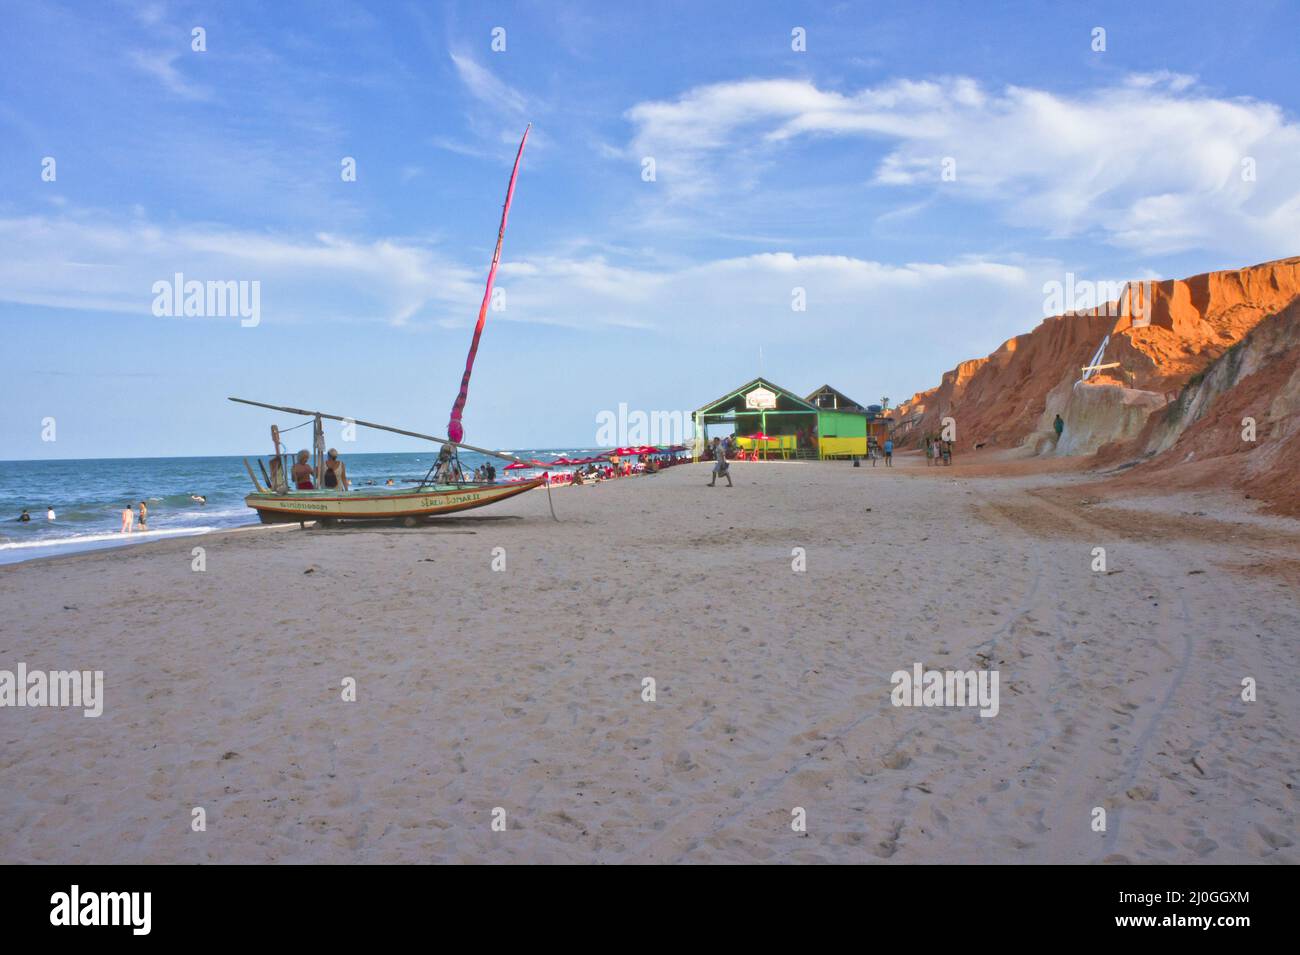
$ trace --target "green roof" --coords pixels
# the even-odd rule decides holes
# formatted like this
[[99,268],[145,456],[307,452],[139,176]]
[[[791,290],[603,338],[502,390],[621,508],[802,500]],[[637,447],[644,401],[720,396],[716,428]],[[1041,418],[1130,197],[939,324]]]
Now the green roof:
[[697,409],[695,414],[709,414],[720,405],[730,402],[744,395],[757,386],[763,386],[796,405],[809,411],[816,412],[820,410],[803,398],[788,389],[784,388],[765,378],[758,377],[721,397]]

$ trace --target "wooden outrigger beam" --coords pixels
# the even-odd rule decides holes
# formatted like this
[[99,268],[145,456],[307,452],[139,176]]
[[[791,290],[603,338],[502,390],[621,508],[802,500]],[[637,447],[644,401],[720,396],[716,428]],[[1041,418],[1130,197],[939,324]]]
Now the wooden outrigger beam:
[[1082,368],[1081,371],[1085,373],[1092,371],[1102,370],[1120,366],[1121,362],[1116,361],[1111,363],[1090,365]]
[[230,401],[297,415],[327,419],[350,423],[367,428],[386,431],[433,442],[452,446],[514,462],[530,464],[517,456],[452,441],[446,438],[430,435],[347,417],[330,414],[323,412],[269,404],[235,397],[228,397]]

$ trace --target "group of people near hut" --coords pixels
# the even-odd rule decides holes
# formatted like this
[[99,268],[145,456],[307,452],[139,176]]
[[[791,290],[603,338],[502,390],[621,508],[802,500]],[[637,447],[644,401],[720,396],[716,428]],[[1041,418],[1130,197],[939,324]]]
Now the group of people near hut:
[[945,440],[936,435],[925,435],[924,444],[928,466],[951,465],[954,442],[950,440]]

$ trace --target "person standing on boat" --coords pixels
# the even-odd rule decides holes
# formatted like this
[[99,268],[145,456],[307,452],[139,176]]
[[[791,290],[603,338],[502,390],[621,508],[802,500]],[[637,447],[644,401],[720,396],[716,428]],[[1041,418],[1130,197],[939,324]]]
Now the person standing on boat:
[[291,475],[298,490],[313,490],[312,468],[308,462],[311,453],[304,449],[299,451],[296,462],[291,471]]
[[332,448],[327,451],[327,458],[323,480],[324,487],[330,489],[341,487],[345,491],[350,491],[350,482],[347,477],[345,464],[339,459],[337,450]]
[[[279,454],[270,457],[269,462],[269,478],[271,485],[271,489],[277,492],[287,489],[283,473],[283,461]],[[191,495],[191,499],[196,499],[196,495]]]
[[444,444],[440,450],[434,477],[435,484],[441,484],[450,483],[452,479],[452,448],[450,444]]

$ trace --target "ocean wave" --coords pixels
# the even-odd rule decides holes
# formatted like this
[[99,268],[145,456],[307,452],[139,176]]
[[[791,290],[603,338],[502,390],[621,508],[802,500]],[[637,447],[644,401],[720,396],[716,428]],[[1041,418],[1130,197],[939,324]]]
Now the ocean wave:
[[196,527],[173,528],[125,533],[116,532],[50,537],[39,540],[22,542],[0,542],[0,550],[10,550],[57,546],[67,546],[74,547],[84,544],[108,541],[128,542],[133,540],[150,539],[172,536],[194,535],[208,533],[218,529],[211,526],[198,526]]

